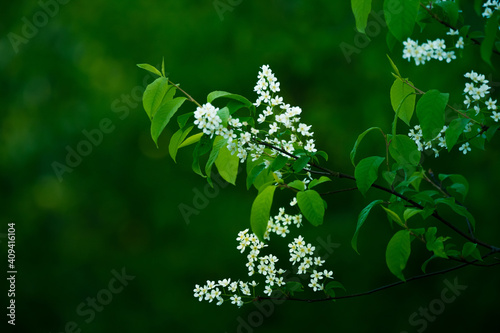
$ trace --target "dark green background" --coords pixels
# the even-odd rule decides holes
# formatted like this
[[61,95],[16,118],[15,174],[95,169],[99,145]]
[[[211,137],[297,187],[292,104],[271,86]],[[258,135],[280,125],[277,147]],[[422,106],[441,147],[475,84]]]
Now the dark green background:
[[[253,88],[260,65],[269,64],[277,76],[286,102],[303,108],[303,120],[312,125],[320,148],[330,153],[329,168],[353,174],[348,155],[358,134],[370,126],[380,126],[389,132],[393,114],[388,95],[393,80],[387,58],[386,29],[372,16],[372,41],[359,39],[348,1],[234,1],[230,11],[218,13],[213,1],[72,1],[63,5],[15,52],[7,36],[10,32],[22,36],[23,18],[31,22],[44,9],[34,2],[7,2],[2,5],[0,25],[1,113],[0,141],[1,177],[0,231],[5,238],[8,222],[16,222],[17,306],[16,330],[27,332],[63,332],[68,322],[75,322],[83,332],[355,332],[416,332],[422,325],[412,326],[408,320],[412,313],[436,303],[445,287],[445,279],[468,287],[428,325],[426,332],[451,331],[462,332],[498,329],[499,268],[488,269],[471,267],[364,297],[317,304],[290,302],[260,310],[251,304],[240,309],[227,303],[221,307],[196,300],[192,295],[194,284],[228,277],[247,280],[244,257],[236,250],[236,232],[249,227],[249,213],[255,190],[245,191],[243,176],[236,187],[227,186],[186,222],[178,209],[180,204],[192,206],[196,191],[204,191],[206,182],[190,170],[190,148],[180,151],[177,165],[168,156],[168,138],[176,128],[170,126],[160,140],[159,151],[149,137],[149,122],[138,97],[151,76],[134,65],[140,63],[159,64],[164,56],[166,73],[200,102],[212,90],[226,90],[255,99]],[[385,266],[385,246],[393,232],[379,208],[373,212],[359,238],[360,257],[349,246],[359,210],[381,193],[371,190],[365,199],[356,191],[330,197],[324,225],[316,229],[308,225],[300,231],[314,243],[317,236],[338,244],[326,262],[351,294],[396,281]],[[477,237],[499,246],[498,190],[500,162],[498,137],[483,152],[475,149],[465,157],[456,150],[438,160],[425,156],[425,166],[437,173],[462,173],[472,185],[466,202],[478,223]],[[417,68],[400,57],[402,46],[396,46],[391,55],[401,71],[423,90],[438,89],[451,94],[450,103],[461,103],[465,72],[475,69],[492,81],[494,99],[498,98],[499,74],[480,62],[477,47],[470,47],[461,58],[447,65],[433,62]],[[83,132],[97,129],[105,118],[113,130],[104,134],[100,143],[59,181],[52,166],[55,161],[64,165],[68,147],[74,149],[86,139]],[[114,269],[135,277],[87,324],[88,315],[80,316],[76,310],[80,304],[108,287]],[[369,134],[359,154],[384,154],[384,143],[380,136]],[[419,266],[429,255],[414,243],[414,255],[405,276],[419,274]],[[436,25],[421,39],[443,37],[446,29]],[[359,49],[347,60],[340,48],[341,42]],[[438,232],[460,242],[459,237],[437,224]],[[2,237],[2,268],[6,272],[6,239]],[[330,189],[352,187],[353,183],[334,181]],[[287,194],[279,192],[274,208],[288,200]],[[444,211],[462,229],[465,222]],[[186,102],[181,111],[192,111],[195,106]],[[480,25],[481,19],[472,14],[469,21]],[[438,262],[429,265],[430,271],[443,267]],[[375,11],[381,11],[380,1],[374,3]],[[400,130],[405,134],[407,127],[400,122]],[[429,218],[422,225],[438,223]],[[285,249],[280,258],[287,260]]]

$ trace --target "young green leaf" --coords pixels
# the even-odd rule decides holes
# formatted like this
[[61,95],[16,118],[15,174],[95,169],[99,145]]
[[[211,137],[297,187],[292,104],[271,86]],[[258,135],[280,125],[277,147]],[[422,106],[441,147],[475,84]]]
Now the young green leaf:
[[355,162],[355,157],[357,150],[358,147],[365,135],[369,133],[370,131],[378,129],[384,135],[383,131],[378,127],[371,127],[359,135],[355,143],[353,148],[350,153],[350,158],[353,165],[354,166],[356,166]]
[[442,130],[445,123],[445,109],[450,95],[446,93],[441,93],[437,90],[430,90],[422,96],[417,103],[416,111],[421,127],[424,140],[429,141],[435,138],[440,132]]
[[238,101],[249,107],[253,106],[253,103],[251,102],[246,98],[240,95],[234,94],[228,92],[222,91],[212,91],[207,97],[207,101],[208,103],[212,103],[215,99],[222,98],[226,98]]
[[373,156],[362,159],[355,168],[355,173],[356,183],[358,188],[360,192],[364,195],[378,177],[378,169],[380,165],[385,159],[385,158],[377,156]]
[[158,109],[161,105],[166,94],[173,86],[168,84],[168,80],[164,77],[159,77],[153,82],[147,86],[144,92],[143,97],[143,106],[146,112],[150,119],[152,119]]
[[420,2],[419,0],[385,0],[383,6],[386,22],[390,32],[401,42],[412,34],[415,23],[416,20]]
[[176,155],[180,145],[184,140],[193,128],[195,126],[191,126],[185,129],[180,129],[172,135],[172,136],[169,143],[169,153],[172,159],[176,162]]
[[368,16],[369,16],[371,9],[371,0],[351,0],[351,5],[354,16],[355,17],[356,25],[357,30],[362,33],[365,33],[365,29],[367,25]]
[[284,167],[287,163],[289,159],[289,158],[285,156],[280,154],[281,155],[277,155],[271,164],[270,169],[272,170],[270,171],[275,171],[279,170]]
[[392,210],[387,208],[383,206],[381,206],[386,212],[388,216],[391,220],[395,222],[404,228],[406,228],[405,224],[402,221],[398,214],[393,211]]
[[453,147],[456,143],[459,137],[463,132],[465,128],[469,122],[469,119],[463,118],[457,118],[453,120],[452,120],[445,132],[445,136],[447,149],[449,151],[451,151]]
[[322,224],[324,216],[325,208],[323,200],[317,191],[311,190],[306,191],[302,191],[297,193],[297,202],[301,212],[304,216],[312,225],[317,226]]
[[470,256],[475,259],[480,261],[484,261],[483,260],[478,249],[477,248],[477,244],[470,242],[466,242],[463,246],[463,248],[461,254],[464,258]]
[[406,266],[408,260],[411,252],[410,242],[411,243],[409,230],[400,230],[393,235],[387,246],[386,251],[386,262],[387,266],[392,273],[401,280],[406,281],[402,272]]
[[393,137],[389,147],[389,152],[391,156],[399,165],[403,167],[410,166],[416,166],[420,163],[421,153],[418,148],[414,141],[405,135],[397,135]]
[[354,250],[359,254],[359,252],[357,248],[357,240],[360,229],[364,223],[370,212],[372,208],[376,205],[383,203],[383,200],[375,200],[369,204],[361,211],[359,215],[355,232],[351,241],[351,245]]
[[470,223],[473,229],[475,229],[475,220],[471,213],[463,206],[459,205],[456,203],[454,198],[439,198],[435,200],[436,205],[440,203],[448,206],[456,213],[460,215],[465,217]]
[[296,189],[300,191],[304,191],[305,190],[305,186],[304,182],[303,182],[299,180],[295,180],[287,184],[290,187]]
[[498,31],[498,23],[500,15],[500,11],[495,11],[488,20],[485,27],[485,37],[481,43],[480,50],[481,55],[482,59],[492,67],[491,58],[492,52],[493,54],[493,49]]
[[247,177],[246,182],[247,189],[251,189],[250,188],[259,174],[266,168],[266,166],[264,162],[253,167],[249,173],[247,173]]
[[316,186],[322,183],[326,182],[331,181],[331,179],[325,176],[321,176],[319,179],[314,179],[308,184],[308,188],[311,189]]
[[421,209],[412,208],[408,208],[404,210],[403,216],[405,221],[409,220],[412,217],[417,214],[423,213]]
[[146,70],[161,77],[161,76],[165,76],[153,66],[148,64],[137,64],[138,67]]
[[226,145],[227,143],[227,139],[225,139],[221,136],[217,136],[214,140],[213,145],[213,147],[210,153],[209,158],[205,167],[205,172],[207,176],[207,180],[209,184],[213,187],[212,181],[211,178],[211,170],[213,165],[218,157],[220,149]]
[[215,159],[215,164],[219,173],[222,178],[231,184],[235,185],[236,180],[238,172],[239,163],[239,159],[236,154],[232,154],[227,148],[228,147],[224,146],[220,148],[219,153],[216,160]]
[[390,91],[391,103],[394,111],[396,112],[397,116],[409,126],[414,111],[415,105],[415,101],[416,97],[414,89],[399,79],[396,79],[393,84]]
[[273,198],[276,187],[272,185],[267,187],[260,192],[255,199],[252,205],[250,218],[251,222],[251,228],[253,233],[262,241],[268,225]]
[[187,138],[183,141],[181,143],[178,147],[178,149],[188,146],[195,143],[199,142],[204,133],[201,132],[196,134],[195,134]]
[[184,97],[178,97],[168,101],[160,106],[153,118],[151,124],[151,135],[157,147],[158,147],[157,141],[159,136],[172,117],[183,103],[187,99]]
[[293,168],[294,172],[298,173],[299,172],[309,163],[310,159],[310,157],[306,156],[300,156],[293,164]]

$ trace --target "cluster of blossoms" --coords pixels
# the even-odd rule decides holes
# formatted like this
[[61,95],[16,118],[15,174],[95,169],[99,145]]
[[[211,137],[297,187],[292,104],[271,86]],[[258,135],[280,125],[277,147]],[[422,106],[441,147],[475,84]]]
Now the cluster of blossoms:
[[[259,240],[256,235],[246,229],[239,232],[236,239],[239,243],[237,248],[242,254],[248,250],[246,264],[249,276],[260,275],[265,279],[264,294],[271,296],[274,290],[281,290],[285,286],[284,275],[287,271],[276,266],[279,260],[274,254],[261,255],[262,250],[268,246]],[[246,302],[251,302],[255,297],[255,288],[258,284],[254,281],[250,282],[236,281],[231,282],[231,278],[218,281],[218,283],[208,280],[205,286],[196,285],[194,290],[194,297],[211,302],[215,299],[220,306],[224,301],[228,300],[240,307]],[[328,270],[318,271],[317,268],[321,267],[325,261],[314,255],[315,247],[305,242],[303,236],[298,236],[294,241],[288,244],[290,256],[289,261],[294,265],[299,265],[297,274],[309,274],[309,286],[315,291],[324,290],[323,279],[333,279],[333,272]],[[270,232],[285,237],[288,232],[288,226],[294,223],[297,227],[301,226],[302,218],[300,214],[294,216],[286,214],[284,208],[280,208],[278,215],[270,219],[266,230],[265,239],[269,240]]]
[[[265,155],[265,146],[258,142],[263,142],[272,145],[292,154],[299,148],[309,154],[317,152],[315,141],[312,137],[311,126],[301,122],[300,117],[302,112],[301,108],[285,104],[282,97],[278,95],[281,86],[269,67],[264,64],[258,74],[258,81],[254,89],[259,94],[254,106],[264,108],[256,120],[260,128],[249,126],[248,122],[242,122],[237,118],[230,115],[227,109],[219,109],[208,103],[198,107],[194,114],[195,119],[194,123],[205,135],[222,137],[226,140],[228,149],[232,154],[236,154],[242,163],[250,156],[254,162]],[[273,150],[269,153],[271,158],[276,157],[280,152]],[[270,164],[270,160],[264,160],[267,168]],[[275,172],[281,178],[279,172]]]
[[496,0],[489,0],[483,4],[483,6],[485,9],[483,13],[482,14],[483,17],[490,18],[496,10],[500,10],[500,1]]
[[[469,114],[476,117],[481,114],[490,114],[490,117],[497,123],[500,119],[500,112],[497,112],[497,100],[493,100],[491,97],[487,100],[491,88],[488,84],[489,81],[485,79],[484,75],[472,71],[463,75],[472,81],[466,83],[464,91],[465,99],[463,103],[466,107],[466,113],[472,112]],[[433,149],[434,153],[437,158],[441,149],[447,149],[445,133],[448,128],[445,125],[436,137],[429,141],[423,141],[423,134],[419,125],[417,125],[409,131],[408,136],[415,141],[419,150],[422,151]],[[472,120],[464,128],[463,133],[467,136],[471,138],[484,130],[478,121]],[[463,154],[467,154],[471,149],[469,142],[464,142],[459,149]]]
[[481,111],[492,112],[491,118],[497,123],[500,118],[500,113],[496,112],[497,108],[497,100],[493,100],[490,96],[489,100],[486,100],[487,95],[489,95],[491,87],[488,85],[489,81],[485,79],[484,75],[472,71],[463,75],[473,82],[466,83],[464,91],[465,96],[464,105],[468,108],[473,107],[477,116]]
[[[404,47],[403,52],[403,59],[408,59],[409,62],[413,58],[416,65],[423,65],[427,61],[434,59],[441,61],[445,61],[448,63],[457,58],[453,50],[446,51],[446,44],[444,39],[437,39],[433,41],[428,40],[427,42],[419,45],[418,40],[417,42],[409,38],[403,43]],[[456,48],[463,48],[464,44],[463,37],[459,37],[459,38],[455,45]],[[452,30],[450,34],[455,35],[459,33]]]

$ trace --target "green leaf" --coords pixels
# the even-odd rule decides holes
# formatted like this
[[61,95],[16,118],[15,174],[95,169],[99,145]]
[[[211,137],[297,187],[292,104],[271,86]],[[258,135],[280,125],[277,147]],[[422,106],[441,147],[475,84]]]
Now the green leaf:
[[397,214],[393,211],[383,206],[381,206],[386,212],[388,216],[391,220],[395,222],[404,228],[406,228],[404,224],[398,214]]
[[351,241],[351,245],[354,250],[359,254],[359,252],[357,248],[357,240],[360,228],[361,228],[369,214],[372,208],[376,205],[383,203],[383,200],[375,200],[366,206],[359,214],[356,228],[355,232]]
[[306,190],[308,191],[298,192],[297,195],[297,202],[300,209],[305,218],[313,225],[316,226],[321,225],[323,222],[325,208],[322,197],[316,191],[312,190]]
[[[398,69],[392,60],[389,56],[389,55],[386,54],[386,55],[388,58],[392,68],[393,68],[393,69],[395,73],[398,77],[401,77],[401,75]],[[389,35],[391,35],[393,39],[394,37],[389,31]]]
[[292,281],[287,281],[285,287],[284,285],[283,290],[285,293],[289,292],[291,296],[294,296],[294,293],[297,292],[303,292],[304,290],[303,286],[300,282]]
[[403,216],[405,221],[409,220],[412,217],[417,214],[423,213],[421,209],[412,208],[408,208],[404,210]]
[[227,143],[227,139],[225,139],[221,136],[218,136],[214,138],[213,147],[210,153],[209,158],[205,167],[205,172],[207,176],[207,180],[212,187],[213,187],[213,185],[211,179],[211,170],[213,165],[215,161],[218,157],[220,149],[226,145]]
[[414,111],[415,105],[415,101],[416,97],[414,89],[400,80],[401,79],[396,79],[393,84],[390,91],[391,103],[394,111],[396,112],[397,116],[409,126]]
[[485,131],[486,139],[490,142],[494,135],[500,127],[500,125],[493,125],[495,126],[490,126],[486,132]]
[[421,268],[424,273],[426,272],[426,268],[429,262],[434,259],[439,257],[435,256],[437,255],[433,255],[422,264]]
[[299,180],[295,180],[287,184],[288,186],[298,190],[300,191],[304,191],[305,190],[305,186],[304,182],[303,182]]
[[397,135],[392,138],[389,148],[389,152],[391,156],[399,165],[403,167],[412,166],[417,166],[420,162],[421,157],[421,153],[418,148],[414,141],[405,135]]
[[162,61],[161,70],[162,76],[166,77],[164,76],[166,76],[165,73],[164,58],[165,57],[162,57]]
[[353,165],[354,166],[356,166],[355,162],[355,157],[357,149],[362,140],[366,134],[373,130],[379,130],[384,135],[383,131],[378,127],[371,127],[359,135],[355,143],[353,148],[350,153],[350,158]]
[[371,0],[351,0],[351,5],[352,9],[356,22],[356,27],[359,32],[364,33],[365,33],[365,29],[367,25],[367,22],[369,14],[371,10]]
[[380,165],[385,159],[385,158],[377,156],[373,156],[362,159],[358,164],[355,169],[355,173],[356,183],[358,188],[360,192],[364,195],[371,186],[378,178],[378,169]]
[[435,200],[436,205],[440,203],[448,206],[456,213],[467,218],[469,222],[470,222],[473,229],[475,230],[475,220],[471,213],[466,208],[455,203],[455,199],[453,198],[439,198]]
[[229,109],[226,107],[223,108],[218,110],[217,113],[217,114],[221,120],[224,127],[227,127],[228,123],[229,115],[230,117]]
[[493,67],[491,60],[491,56],[493,52],[493,48],[498,30],[498,22],[500,15],[500,11],[494,11],[493,15],[488,19],[485,28],[485,37],[481,43],[480,50],[481,55],[482,59],[492,67]]
[[445,248],[443,243],[447,238],[440,237],[436,238],[437,228],[435,227],[429,227],[425,234],[426,246],[426,247],[429,251],[433,251],[433,252],[435,256],[443,258],[448,259],[448,257],[445,251]]
[[276,186],[268,186],[259,193],[252,204],[250,220],[251,220],[251,228],[253,233],[262,241],[268,225],[273,198]]
[[316,186],[322,183],[326,182],[331,181],[331,179],[325,176],[321,176],[319,179],[314,179],[308,184],[308,188],[311,189]]
[[180,144],[178,148],[182,148],[198,142],[199,142],[204,133],[200,132],[191,136],[186,139]]
[[180,145],[186,137],[194,127],[195,126],[191,126],[185,129],[180,129],[172,135],[172,136],[169,143],[169,153],[172,159],[176,162],[176,155]]
[[229,151],[225,145],[219,151],[218,157],[215,161],[215,164],[219,173],[221,177],[229,183],[234,185],[237,177],[239,164],[239,159],[236,154],[232,155],[230,151]]
[[385,0],[383,6],[384,14],[389,31],[401,42],[412,34],[417,16],[420,0]]
[[401,230],[396,233],[392,237],[389,242],[386,249],[386,262],[387,266],[392,273],[401,280],[406,281],[402,272],[406,266],[408,260],[411,252],[411,248],[410,243],[411,243],[409,230]]
[[416,111],[422,131],[424,140],[429,141],[435,138],[440,132],[442,130],[445,123],[445,109],[450,95],[446,93],[441,93],[437,90],[430,90],[422,96],[417,103]]
[[469,119],[463,118],[457,118],[453,120],[452,120],[450,124],[445,132],[445,136],[447,149],[449,151],[451,151],[453,147],[456,143],[459,137],[463,132],[465,128],[469,122]]
[[453,195],[460,194],[462,200],[465,199],[469,189],[469,185],[467,180],[466,179],[466,178],[461,175],[457,174],[439,174],[438,177],[441,181],[443,181],[447,179],[451,180],[453,183],[451,186],[447,186],[447,191],[448,191]]
[[177,117],[177,121],[179,125],[179,128],[184,128],[186,125],[190,117],[193,116],[194,112],[190,112],[185,114],[180,115]]
[[168,101],[161,106],[157,111],[152,120],[151,127],[151,134],[152,138],[157,146],[158,147],[157,141],[159,136],[172,117],[183,103],[187,99],[184,97],[178,97]]
[[174,87],[168,84],[168,79],[164,77],[159,77],[153,82],[147,86],[144,92],[143,97],[143,106],[146,112],[150,119],[154,117],[156,112],[161,105],[163,101],[165,96],[169,90]]
[[234,94],[228,92],[222,91],[212,91],[207,97],[207,101],[208,103],[212,103],[215,99],[222,98],[226,98],[238,101],[249,107],[253,106],[253,103],[251,102],[246,98],[240,95]]
[[483,260],[478,249],[477,248],[477,244],[470,242],[466,242],[463,246],[462,252],[461,253],[464,258],[470,256],[475,259],[480,261],[484,261]]
[[247,179],[246,181],[247,189],[251,189],[250,188],[259,174],[264,170],[266,166],[265,163],[261,163],[261,164],[254,166],[248,174],[247,172]]
[[161,76],[165,76],[153,66],[148,64],[137,64],[138,67],[146,70],[161,77]]
[[324,151],[317,151],[314,156],[320,156],[324,158],[326,162],[327,160],[328,162],[328,154]]
[[458,4],[454,2],[448,1],[446,2],[440,2],[434,3],[434,11],[442,21],[447,22],[453,26],[455,26],[459,17],[459,11]]
[[343,284],[337,281],[330,281],[325,287],[325,291],[327,291],[331,289],[344,289],[342,290],[346,291],[346,289],[343,285]]
[[289,158],[283,155],[279,154],[280,155],[277,155],[271,164],[270,168],[272,172],[273,171],[276,171],[282,169],[287,163],[289,159]]
[[207,177],[202,173],[200,166],[200,157],[207,153],[211,150],[213,142],[213,139],[211,139],[207,136],[202,136],[201,138],[196,145],[194,150],[193,151],[193,157],[192,168],[194,172],[203,177]]
[[306,156],[302,156],[295,160],[295,161],[293,164],[293,171],[296,173],[300,172],[308,164],[310,160],[310,157]]

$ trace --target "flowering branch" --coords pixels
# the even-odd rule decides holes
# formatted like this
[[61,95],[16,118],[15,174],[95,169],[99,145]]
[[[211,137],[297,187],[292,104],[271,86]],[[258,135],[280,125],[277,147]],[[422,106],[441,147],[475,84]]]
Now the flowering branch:
[[[442,20],[434,13],[433,13],[431,9],[422,3],[420,3],[420,6],[426,10],[431,17],[441,24],[453,30],[457,30],[458,29],[447,22],[446,22]],[[477,45],[481,45],[480,41],[474,38],[470,38],[468,33],[465,38],[467,38]],[[500,55],[500,52],[495,49],[492,49],[493,53]]]
[[[465,262],[462,264],[457,266],[442,270],[411,277],[404,281],[400,281],[369,290],[369,291],[358,293],[346,295],[322,298],[320,299],[305,299],[290,297],[273,297],[259,296],[255,298],[255,301],[268,300],[282,300],[297,301],[311,303],[322,302],[336,300],[341,299],[354,298],[364,296],[401,285],[409,282],[427,278],[434,276],[443,274],[463,268],[467,266],[471,265],[480,260],[475,260],[471,262]],[[485,255],[481,257],[484,259],[495,253],[500,252],[498,248]],[[486,265],[474,265],[477,266],[484,267],[488,267],[495,266],[500,264],[500,262],[490,264]]]

